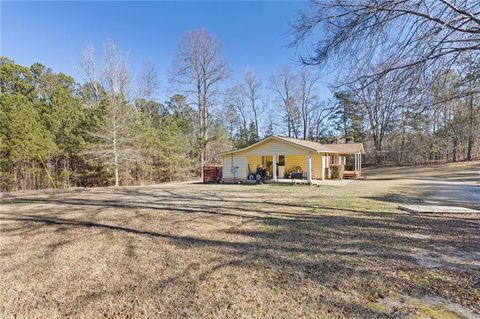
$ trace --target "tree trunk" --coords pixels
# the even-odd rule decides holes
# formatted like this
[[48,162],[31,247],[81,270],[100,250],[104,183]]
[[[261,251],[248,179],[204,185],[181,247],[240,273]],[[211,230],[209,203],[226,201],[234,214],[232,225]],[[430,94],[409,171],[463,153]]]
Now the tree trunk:
[[259,139],[259,135],[258,120],[256,108],[254,101],[253,104],[253,108],[254,118],[256,133],[256,141],[260,140]]
[[207,151],[206,153],[208,134],[208,112],[207,89],[207,85],[206,81],[203,81],[203,87],[204,85],[203,92],[203,122],[204,126],[203,133],[203,148],[202,167],[202,171],[201,175],[203,181],[204,175],[203,171],[205,163],[207,160]]
[[65,162],[65,170],[67,175],[66,186],[68,188],[70,188],[70,177],[69,162],[69,158],[67,155]]
[[405,140],[405,123],[402,124],[404,124],[402,128],[401,144],[400,153],[398,164],[398,165],[402,165],[404,152]]
[[452,158],[453,162],[456,162],[457,160],[457,152],[458,138],[456,135],[453,139],[453,147]]
[[197,96],[198,110],[199,122],[199,126],[200,146],[201,150],[200,151],[200,166],[201,178],[203,182],[204,177],[203,168],[205,159],[204,156],[205,156],[204,151],[204,141],[202,140],[204,136],[203,132],[204,128],[203,118],[203,105],[202,101],[201,84],[198,80],[197,83]]
[[303,139],[306,140],[307,138],[307,119],[305,118],[304,117],[303,133]]
[[115,186],[118,187],[119,185],[118,163],[118,159],[117,140],[116,132],[117,134],[116,128],[117,130],[116,123],[116,114],[114,113],[112,124],[113,126],[113,147],[114,157],[115,177]]
[[288,112],[287,117],[287,123],[288,137],[291,137],[291,125],[290,116]]
[[343,107],[343,111],[342,118],[343,122],[344,134],[345,143],[348,143],[349,140],[348,135],[347,118],[345,107]]
[[16,167],[14,167],[14,188],[13,186],[14,191],[18,191],[18,179]]
[[375,160],[376,164],[377,164],[381,163],[381,159],[380,159],[382,151],[382,140],[377,134],[373,134],[374,145],[375,151]]
[[470,93],[469,110],[469,124],[468,131],[467,152],[467,160],[470,161],[472,160],[472,152],[474,144],[473,128],[474,124],[474,103],[473,92]]

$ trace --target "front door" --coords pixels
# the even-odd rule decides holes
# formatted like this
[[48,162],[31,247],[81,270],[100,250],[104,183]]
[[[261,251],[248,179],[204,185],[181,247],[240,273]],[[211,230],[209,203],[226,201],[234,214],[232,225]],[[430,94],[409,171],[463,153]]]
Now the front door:
[[278,156],[277,169],[277,174],[278,178],[282,178],[281,179],[285,178],[286,165],[285,162],[285,155],[280,155]]

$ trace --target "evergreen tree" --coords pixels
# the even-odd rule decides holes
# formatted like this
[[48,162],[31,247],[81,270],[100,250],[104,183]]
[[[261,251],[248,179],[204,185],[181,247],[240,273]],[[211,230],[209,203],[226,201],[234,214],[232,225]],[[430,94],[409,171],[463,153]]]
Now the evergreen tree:
[[43,187],[41,181],[36,180],[34,174],[41,174],[40,161],[44,161],[48,156],[56,150],[52,136],[43,126],[39,115],[32,102],[25,96],[18,94],[7,95],[3,93],[0,97],[0,161],[2,180],[2,189],[11,190],[25,189],[28,187],[27,182],[33,182],[33,187]]
[[363,115],[361,109],[351,96],[343,92],[336,92],[335,96],[337,103],[336,109],[333,115],[335,122],[339,132],[341,132],[341,136],[347,143],[350,141],[357,142],[361,142],[363,139]]

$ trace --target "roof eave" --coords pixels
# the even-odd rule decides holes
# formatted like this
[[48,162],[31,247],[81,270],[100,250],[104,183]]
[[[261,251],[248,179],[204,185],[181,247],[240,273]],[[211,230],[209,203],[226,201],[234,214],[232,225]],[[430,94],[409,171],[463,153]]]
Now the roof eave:
[[216,154],[219,156],[223,156],[248,150],[249,149],[270,139],[275,139],[282,142],[288,143],[297,147],[303,148],[308,150],[311,151],[318,152],[318,150],[313,148],[312,148],[289,141],[280,137],[274,136],[275,135],[271,135],[253,144],[246,147],[240,149],[227,151]]

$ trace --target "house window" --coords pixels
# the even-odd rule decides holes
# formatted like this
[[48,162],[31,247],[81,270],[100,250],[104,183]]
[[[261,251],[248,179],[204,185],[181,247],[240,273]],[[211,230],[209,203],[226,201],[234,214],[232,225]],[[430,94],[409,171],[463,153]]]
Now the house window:
[[279,155],[278,161],[278,165],[281,166],[285,166],[285,156],[283,155]]

